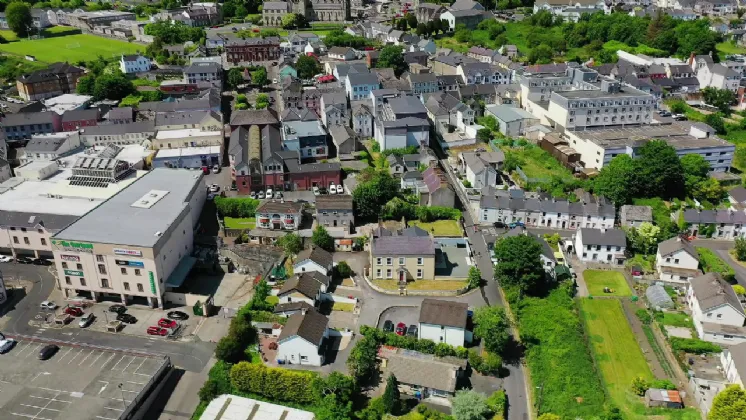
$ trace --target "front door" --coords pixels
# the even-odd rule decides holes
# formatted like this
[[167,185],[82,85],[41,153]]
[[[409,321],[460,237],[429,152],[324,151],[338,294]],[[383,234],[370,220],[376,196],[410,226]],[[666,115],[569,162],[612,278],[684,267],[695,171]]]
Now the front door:
[[405,272],[404,270],[400,270],[399,273],[399,282],[401,283],[405,282],[406,278],[405,277]]

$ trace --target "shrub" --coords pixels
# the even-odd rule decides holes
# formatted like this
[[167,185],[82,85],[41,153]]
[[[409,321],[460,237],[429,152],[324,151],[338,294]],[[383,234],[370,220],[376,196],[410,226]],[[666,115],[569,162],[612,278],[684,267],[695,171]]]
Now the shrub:
[[454,347],[444,343],[436,343],[431,340],[423,339],[419,339],[409,336],[400,336],[392,332],[388,333],[376,328],[365,325],[360,326],[360,333],[367,338],[374,340],[376,344],[380,344],[417,351],[423,353],[430,354],[434,354],[439,357],[451,356],[454,357],[465,357],[467,353],[463,347]]
[[240,361],[244,358],[244,347],[240,341],[235,337],[228,335],[223,337],[218,341],[215,352],[215,357],[219,360],[229,363],[236,363]]
[[247,362],[240,362],[232,367],[230,371],[231,383],[236,390],[243,393],[251,393],[261,395],[273,400],[293,402],[299,404],[308,404],[314,402],[314,393],[312,387],[316,375],[310,372],[268,367],[262,364],[251,364]]
[[644,309],[637,309],[636,311],[636,315],[640,320],[643,324],[650,324],[652,321],[652,317],[648,311]]
[[631,388],[634,393],[639,396],[644,396],[646,392],[650,387],[650,384],[644,378],[640,377],[636,377],[632,382]]
[[715,344],[705,341],[697,339],[690,339],[675,337],[670,338],[670,340],[673,350],[689,353],[698,354],[717,353],[721,351],[721,347]]
[[703,247],[697,247],[700,257],[700,264],[703,271],[707,273],[712,272],[720,273],[727,282],[734,283],[735,281],[735,272],[730,266],[711,250]]
[[650,388],[662,389],[667,390],[675,390],[677,389],[676,385],[669,380],[667,379],[662,379],[660,380],[654,380],[650,382]]
[[335,267],[336,274],[341,278],[346,278],[350,277],[353,273],[352,269],[346,261],[340,261]]
[[496,415],[505,416],[506,411],[507,407],[507,395],[504,390],[500,390],[495,392],[489,396],[486,402],[491,411]]
[[461,181],[463,182],[462,183],[465,188],[471,188],[472,186],[471,182],[465,179]]
[[231,198],[216,196],[214,200],[218,213],[222,217],[234,217],[238,218],[249,217],[254,217],[256,214],[256,209],[260,203],[259,200],[248,198]]

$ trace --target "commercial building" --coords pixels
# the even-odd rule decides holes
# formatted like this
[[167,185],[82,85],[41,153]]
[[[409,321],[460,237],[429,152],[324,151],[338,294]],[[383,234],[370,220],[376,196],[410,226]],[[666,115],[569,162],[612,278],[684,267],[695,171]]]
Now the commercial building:
[[207,420],[275,420],[279,419],[294,420],[315,420],[314,413],[297,409],[233,395],[223,394],[212,400],[203,413],[200,419]]
[[213,87],[222,88],[222,80],[223,72],[222,67],[220,64],[212,62],[196,62],[184,69],[184,81],[190,83],[195,84],[199,82],[209,82]]
[[48,98],[68,93],[74,92],[76,88],[78,79],[86,74],[84,70],[66,63],[59,62],[51,64],[48,68],[19,76],[16,81],[16,86],[18,90],[19,96],[28,101]]
[[84,12],[79,12],[69,13],[67,16],[69,25],[84,30],[93,31],[96,26],[109,26],[113,21],[125,20],[136,21],[136,13],[106,10],[105,11]]
[[224,142],[224,135],[223,131],[205,131],[195,128],[186,128],[188,129],[170,130],[166,130],[158,131],[155,138],[152,141],[152,148],[156,150],[163,149],[169,149],[185,147],[201,147],[218,146],[222,149]]
[[30,113],[23,113],[9,114],[2,119],[2,124],[5,135],[8,141],[29,139],[34,135],[59,132],[62,127],[61,116],[54,112],[32,112]]
[[79,134],[82,142],[85,146],[93,146],[122,145],[141,144],[145,141],[154,138],[156,131],[154,121],[138,121],[128,123],[99,125],[82,129]]
[[58,276],[58,285],[67,297],[82,295],[99,301],[103,296],[113,296],[121,299],[122,303],[141,302],[154,307],[163,307],[163,296],[166,291],[180,286],[196,260],[191,254],[193,249],[193,233],[207,195],[201,173],[182,169],[157,169],[151,171],[53,236],[52,245]]
[[202,146],[198,147],[188,147],[169,149],[159,149],[153,159],[151,164],[155,168],[180,168],[197,169],[205,167],[211,168],[215,165],[220,165],[222,154],[222,148],[219,146]]

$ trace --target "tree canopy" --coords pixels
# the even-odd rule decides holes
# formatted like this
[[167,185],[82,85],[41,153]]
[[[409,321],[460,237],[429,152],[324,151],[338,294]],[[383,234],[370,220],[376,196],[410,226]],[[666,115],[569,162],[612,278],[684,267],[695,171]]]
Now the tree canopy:
[[388,172],[378,171],[373,174],[371,179],[359,183],[357,187],[353,192],[353,202],[356,215],[363,220],[373,221],[377,220],[383,206],[397,195],[399,185]]
[[455,420],[484,420],[485,416],[491,412],[486,401],[487,399],[485,395],[472,390],[459,390],[456,393],[452,401],[452,414]]
[[168,45],[178,44],[182,44],[188,41],[198,42],[205,37],[205,32],[203,28],[189,26],[182,22],[178,21],[172,21],[163,20],[145,25],[145,34],[150,35],[160,39],[164,43]]
[[500,355],[505,349],[511,338],[509,327],[509,322],[505,312],[504,308],[497,306],[485,306],[477,309],[474,314],[474,322],[476,325],[474,328],[474,334],[483,340],[486,350]]
[[534,237],[526,235],[519,235],[501,239],[495,244],[494,254],[498,262],[495,271],[495,278],[501,285],[517,287],[521,294],[537,294],[543,292],[545,273],[540,260],[541,245]]
[[8,27],[16,34],[21,37],[26,36],[33,27],[33,20],[30,11],[29,4],[18,1],[17,2],[13,2],[8,5],[5,11]]
[[330,252],[334,250],[334,240],[322,224],[318,224],[314,230],[312,234],[312,240],[313,244],[325,250]]
[[379,68],[392,68],[397,76],[403,73],[408,67],[404,59],[401,46],[390,45],[383,48],[380,52],[376,67]]
[[708,420],[746,420],[746,393],[739,385],[731,385],[717,395],[713,400],[712,407],[708,415]]
[[301,55],[298,59],[295,65],[298,76],[301,79],[310,79],[315,75],[321,72],[321,66],[317,60],[313,56]]

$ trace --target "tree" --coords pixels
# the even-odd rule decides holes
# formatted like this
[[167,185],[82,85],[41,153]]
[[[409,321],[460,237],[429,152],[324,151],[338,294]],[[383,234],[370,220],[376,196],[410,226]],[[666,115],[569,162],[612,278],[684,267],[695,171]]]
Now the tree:
[[312,236],[312,243],[317,246],[327,251],[332,252],[334,249],[334,240],[328,232],[323,225],[319,224],[314,230]]
[[405,71],[408,67],[403,56],[401,47],[393,45],[389,45],[384,47],[380,52],[378,61],[376,65],[377,68],[392,68],[397,77]]
[[716,114],[707,114],[705,118],[704,122],[714,129],[715,132],[720,135],[727,133],[724,120],[720,115]]
[[738,385],[731,385],[719,393],[713,400],[713,404],[708,416],[708,420],[746,420],[746,392]]
[[282,237],[277,240],[277,245],[283,249],[287,255],[296,255],[303,250],[303,240],[298,234],[294,233],[289,233]]
[[476,137],[477,139],[478,140],[485,143],[489,142],[492,138],[492,132],[493,131],[488,128],[482,128],[477,131]]
[[254,85],[262,87],[268,84],[269,82],[266,68],[260,67],[255,70],[251,72],[251,78]]
[[339,278],[348,278],[352,276],[353,272],[353,271],[349,265],[346,261],[339,261],[335,267],[335,270]]
[[418,21],[414,13],[405,13],[405,18],[410,29],[411,28],[416,28],[418,25]]
[[382,206],[395,197],[398,191],[399,185],[387,171],[379,171],[374,173],[371,179],[358,184],[357,188],[353,192],[353,203],[355,210],[355,214],[363,220],[377,220],[381,210]]
[[452,414],[455,420],[483,420],[490,410],[487,404],[485,395],[472,390],[458,390],[452,400]]
[[133,93],[136,91],[134,86],[131,81],[126,78],[121,72],[113,74],[102,74],[96,78],[93,95],[96,100],[107,99],[116,100],[120,100]]
[[695,188],[698,183],[708,178],[710,167],[709,163],[705,160],[703,156],[698,154],[687,154],[680,159],[683,171],[686,192],[690,194]]
[[423,23],[419,23],[416,28],[416,34],[421,37],[427,34],[427,25]]
[[499,126],[497,121],[495,117],[491,115],[488,115],[480,119],[479,123],[494,132],[494,131],[498,131]]
[[735,93],[727,89],[719,89],[711,87],[707,87],[702,90],[702,95],[705,102],[706,103],[715,107],[721,112],[726,115],[729,115],[731,111],[730,106],[735,102],[736,98]]
[[343,402],[334,394],[329,394],[320,401],[318,409],[316,411],[316,420],[348,420],[351,418],[352,408],[352,401]]
[[366,381],[370,379],[376,367],[376,361],[378,344],[373,337],[366,336],[359,340],[350,352],[347,362],[347,366],[351,376],[359,383]]
[[540,415],[537,420],[562,420],[560,416],[550,413],[545,413],[541,415]]
[[540,260],[541,246],[533,236],[519,235],[500,239],[495,245],[494,254],[498,262],[495,271],[495,278],[502,286],[516,286],[521,294],[537,294],[543,285],[545,274]]
[[746,288],[740,285],[734,285],[732,286],[734,291],[737,295],[742,296],[746,295]]
[[315,75],[321,72],[321,67],[319,63],[315,58],[311,56],[301,55],[298,59],[296,63],[296,69],[299,78],[304,79],[310,79]]
[[469,270],[468,277],[468,285],[470,289],[474,289],[481,286],[481,273],[478,267],[472,265]]
[[631,388],[634,393],[639,396],[644,396],[646,392],[650,387],[649,382],[645,379],[641,377],[637,377],[632,381]]
[[491,412],[498,416],[504,416],[508,405],[507,395],[503,389],[496,391],[487,398],[486,403]]
[[336,371],[329,374],[326,378],[322,377],[317,377],[314,381],[312,387],[318,401],[322,400],[328,395],[335,395],[340,402],[346,402],[351,400],[353,396],[357,391],[357,386],[353,378]]
[[230,363],[236,363],[242,360],[244,356],[244,351],[245,347],[243,347],[237,338],[231,335],[226,335],[218,341],[215,352],[215,357],[220,360]]
[[268,107],[269,105],[269,96],[266,94],[262,93],[262,94],[257,95],[255,108],[258,109],[264,109]]
[[593,181],[594,192],[598,195],[606,197],[618,206],[629,203],[636,194],[638,180],[634,160],[629,156],[625,154],[620,154],[612,159],[609,164],[604,166],[597,177]]
[[307,22],[304,16],[296,13],[287,13],[282,18],[282,25],[283,29],[287,29],[302,28],[308,26]]
[[93,95],[94,90],[95,86],[95,77],[91,76],[85,76],[78,79],[76,90],[78,94],[85,95]]
[[639,228],[632,227],[627,230],[627,235],[633,252],[648,255],[654,253],[661,238],[661,228],[648,222],[643,222]]
[[219,395],[219,384],[215,380],[209,379],[204,383],[202,387],[199,391],[198,394],[200,401],[208,402],[211,401]]
[[696,199],[702,201],[707,201],[711,203],[719,203],[723,199],[725,192],[719,181],[713,178],[707,178],[697,184],[691,195]]
[[533,64],[544,64],[549,63],[554,55],[554,51],[550,46],[545,44],[541,44],[531,49],[527,57],[529,62]]
[[746,261],[746,239],[741,237],[739,237],[735,239],[735,253],[737,260],[742,261]]
[[501,354],[511,339],[509,328],[509,322],[504,309],[497,306],[485,306],[477,309],[474,314],[474,322],[476,325],[474,328],[474,335],[480,338],[484,341],[485,348],[490,352]]
[[636,172],[643,185],[639,191],[648,197],[657,197],[668,198],[681,197],[684,191],[683,168],[674,148],[662,140],[651,140],[638,150],[638,157],[635,161]]
[[398,382],[396,378],[393,374],[390,374],[387,379],[386,387],[384,392],[382,396],[382,401],[386,412],[392,414],[397,414],[401,405],[400,394],[398,387]]
[[228,84],[231,88],[236,89],[240,85],[244,84],[245,82],[242,69],[237,67],[233,67],[228,71],[227,80]]
[[28,35],[30,28],[33,28],[33,19],[30,12],[30,8],[28,4],[19,1],[10,3],[5,10],[6,18],[8,26],[12,31],[20,37],[24,37]]

